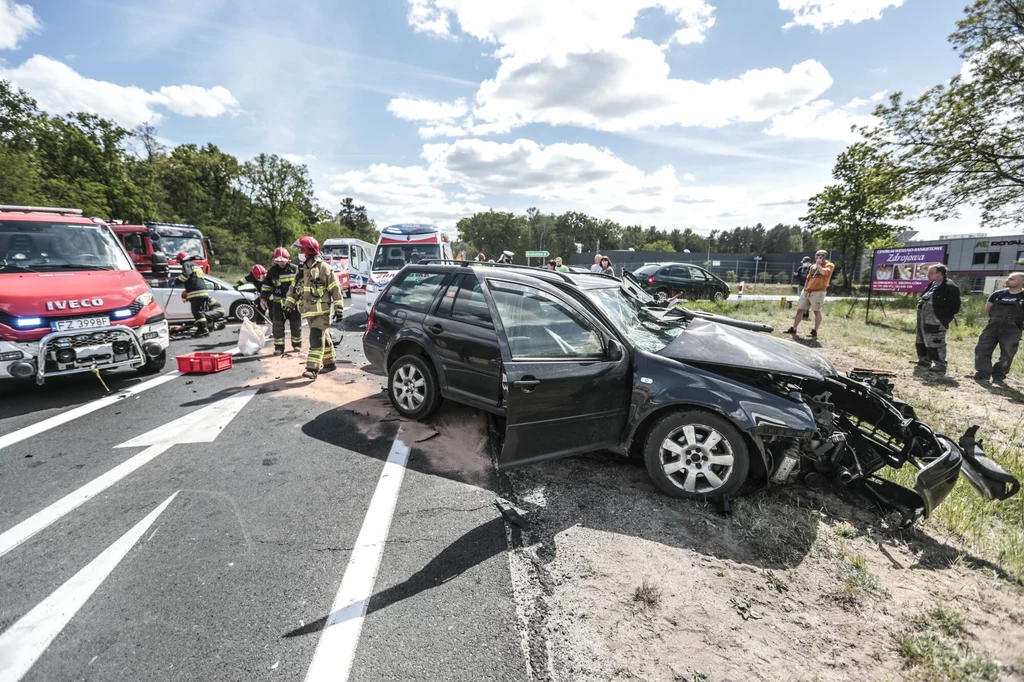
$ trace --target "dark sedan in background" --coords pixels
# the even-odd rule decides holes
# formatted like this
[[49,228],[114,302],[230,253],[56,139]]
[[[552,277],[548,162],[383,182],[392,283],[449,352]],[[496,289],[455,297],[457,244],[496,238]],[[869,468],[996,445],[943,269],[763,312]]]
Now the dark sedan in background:
[[680,294],[687,300],[706,300],[721,301],[729,297],[730,289],[727,283],[699,266],[677,263],[669,264],[648,264],[633,272],[643,288],[659,302],[663,302],[669,298]]

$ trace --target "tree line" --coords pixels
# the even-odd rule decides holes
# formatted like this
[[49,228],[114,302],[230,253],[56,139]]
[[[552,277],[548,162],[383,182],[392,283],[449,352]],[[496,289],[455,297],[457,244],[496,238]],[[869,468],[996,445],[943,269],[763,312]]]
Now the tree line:
[[335,212],[317,204],[307,168],[275,155],[262,153],[244,162],[213,145],[181,144],[170,150],[158,141],[154,127],[143,125],[131,131],[94,114],[74,113],[58,117],[42,112],[29,94],[0,79],[0,204],[51,206],[82,209],[86,215],[133,223],[152,221],[195,224],[212,240],[217,258],[225,265],[247,266],[255,262],[267,262],[274,247],[291,245],[298,237],[308,233],[318,238],[353,237],[375,242],[379,233],[363,207],[346,197]]

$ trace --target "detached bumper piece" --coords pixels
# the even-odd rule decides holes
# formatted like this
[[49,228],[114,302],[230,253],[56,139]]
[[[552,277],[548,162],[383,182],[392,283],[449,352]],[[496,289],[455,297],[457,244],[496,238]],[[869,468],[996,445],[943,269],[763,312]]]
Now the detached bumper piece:
[[959,445],[963,453],[964,460],[962,470],[969,483],[987,500],[1006,500],[1018,493],[1021,486],[1019,480],[985,455],[982,446],[982,441],[975,438],[979,427],[975,425],[970,427],[959,441]]

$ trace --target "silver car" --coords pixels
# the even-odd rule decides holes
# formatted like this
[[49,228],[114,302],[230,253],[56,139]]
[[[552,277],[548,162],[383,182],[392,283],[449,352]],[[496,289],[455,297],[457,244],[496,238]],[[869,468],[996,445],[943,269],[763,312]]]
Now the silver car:
[[[247,283],[238,289],[217,277],[206,275],[205,279],[211,294],[224,309],[230,319],[243,320],[260,316],[257,311],[258,295],[253,286]],[[167,282],[159,286],[153,286],[152,291],[158,302],[164,310],[168,321],[191,321],[193,318],[190,305],[181,299],[182,286],[170,287]]]

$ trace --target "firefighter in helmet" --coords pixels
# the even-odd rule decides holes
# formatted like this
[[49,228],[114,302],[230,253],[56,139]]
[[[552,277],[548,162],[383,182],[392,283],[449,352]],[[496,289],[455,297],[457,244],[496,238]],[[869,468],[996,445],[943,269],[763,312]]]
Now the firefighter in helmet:
[[267,270],[262,264],[254,264],[250,273],[239,279],[234,286],[238,288],[244,285],[249,284],[253,285],[258,293],[260,292],[263,282],[267,275]]
[[310,327],[310,349],[307,357],[306,370],[302,376],[314,380],[321,369],[328,371],[335,369],[335,352],[332,340],[328,332],[334,309],[340,317],[343,309],[342,291],[336,275],[331,267],[322,260],[319,243],[315,238],[307,236],[301,238],[296,244],[301,267],[285,301],[285,308],[297,308]]
[[190,255],[184,251],[180,251],[175,257],[181,265],[182,271],[175,280],[184,286],[183,298],[190,304],[196,327],[193,337],[201,337],[209,335],[207,311],[209,310],[211,298],[202,269],[194,264]]
[[288,292],[296,278],[298,267],[290,261],[290,254],[287,248],[279,247],[273,253],[274,264],[267,273],[260,291],[262,307],[269,309],[272,326],[274,355],[283,355],[285,351],[285,321],[290,323],[292,350],[302,351],[301,316],[298,310],[293,307],[286,314],[284,306]]

